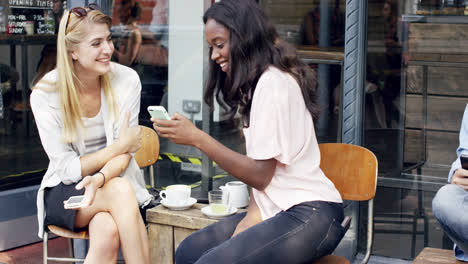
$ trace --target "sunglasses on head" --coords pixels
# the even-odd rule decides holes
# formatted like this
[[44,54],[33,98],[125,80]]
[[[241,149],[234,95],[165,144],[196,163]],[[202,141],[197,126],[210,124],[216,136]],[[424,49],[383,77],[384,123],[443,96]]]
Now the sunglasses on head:
[[88,14],[88,10],[99,10],[100,12],[100,8],[99,5],[95,3],[91,3],[86,7],[76,7],[70,10],[67,21],[65,29],[65,34],[67,31],[68,25],[70,21],[71,13],[75,14],[76,16],[80,18],[84,17]]

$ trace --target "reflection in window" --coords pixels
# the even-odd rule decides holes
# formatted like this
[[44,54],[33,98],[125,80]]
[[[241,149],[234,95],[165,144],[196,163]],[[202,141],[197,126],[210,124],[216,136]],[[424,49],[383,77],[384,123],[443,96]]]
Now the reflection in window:
[[48,159],[44,152],[37,133],[29,103],[30,90],[33,84],[46,73],[55,67],[55,46],[56,38],[55,34],[58,29],[59,20],[63,13],[63,4],[61,0],[43,0],[39,1],[2,1],[0,8],[0,136],[0,191],[32,186],[39,184],[47,167]]
[[261,1],[264,10],[274,23],[281,38],[296,46],[299,56],[315,70],[317,74],[318,84],[318,100],[322,109],[322,113],[315,125],[316,133],[320,142],[335,142],[340,141],[339,121],[341,88],[343,65],[345,6],[345,1],[335,0],[307,1],[300,5],[282,1]]
[[115,50],[113,60],[130,67],[136,70],[140,77],[142,85],[140,120],[141,124],[149,125],[149,115],[146,109],[150,105],[162,105],[167,107],[168,58],[167,13],[168,7],[165,0],[144,1],[124,0],[119,1],[115,1],[113,9],[113,22],[112,31],[114,40]]
[[[456,158],[460,125],[468,94],[464,85],[467,74],[468,64],[466,47],[460,43],[466,43],[467,19],[463,14],[466,6],[465,1],[423,1],[382,0],[369,2],[368,10],[368,29],[367,78],[377,85],[377,89],[372,93],[366,93],[365,103],[364,144],[375,153],[379,161],[379,187],[375,204],[382,221],[376,220],[377,229],[383,232],[376,234],[376,248],[393,238],[405,248],[398,250],[377,249],[377,253],[396,255],[406,258],[412,258],[425,246],[451,248],[438,224],[432,216],[432,200],[436,191],[446,183],[450,165]],[[384,224],[385,221],[399,221],[403,223],[409,220],[418,223],[417,228],[409,228],[403,224],[396,225]],[[379,110],[383,106],[385,115],[379,115]],[[379,94],[382,100],[376,100],[375,94]]]

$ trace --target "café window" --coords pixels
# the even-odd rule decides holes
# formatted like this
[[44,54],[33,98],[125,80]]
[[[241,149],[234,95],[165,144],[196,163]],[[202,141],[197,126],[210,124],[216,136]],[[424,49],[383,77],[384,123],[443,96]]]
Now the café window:
[[55,67],[55,55],[56,51],[55,44],[59,20],[63,13],[62,1],[48,1],[10,0],[2,2],[0,9],[0,131],[0,190],[7,190],[39,184],[48,164],[48,160],[43,150],[35,127],[34,120],[29,103],[29,97],[32,85],[46,73]]
[[118,0],[113,2],[112,11],[112,31],[115,49],[113,60],[119,63],[133,68],[138,74],[142,83],[141,105],[140,116],[140,123],[146,125],[150,125],[147,107],[151,105],[162,105],[168,108],[168,55],[169,51],[168,22],[169,10],[168,1],[164,0],[142,1],[124,1]]
[[[412,259],[425,247],[431,247],[452,249],[452,243],[442,231],[432,212],[432,200],[438,189],[447,183],[448,174],[452,163],[457,157],[458,137],[463,113],[468,101],[465,83],[468,67],[467,51],[465,47],[468,40],[466,36],[468,20],[467,2],[455,0],[428,1],[424,0],[384,0],[386,1],[368,1],[367,60],[367,78],[372,85],[365,89],[365,115],[363,125],[364,145],[375,153],[379,161],[379,184],[375,201],[375,232],[374,254]],[[387,247],[389,241],[394,241],[400,247]]]
[[346,4],[343,0],[328,0],[306,1],[299,3],[288,2],[276,0],[266,1],[260,0],[259,3],[273,22],[280,37],[296,47],[299,57],[316,71],[318,84],[318,101],[322,110],[321,115],[315,126],[316,134],[320,143],[341,141],[341,104],[340,99],[342,90],[344,67],[345,10]]

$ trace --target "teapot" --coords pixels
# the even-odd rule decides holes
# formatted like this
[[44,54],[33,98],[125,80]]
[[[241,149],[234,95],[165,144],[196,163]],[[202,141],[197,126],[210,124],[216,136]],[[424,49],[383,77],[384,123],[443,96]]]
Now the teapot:
[[248,189],[246,184],[240,181],[231,181],[220,187],[220,189],[229,191],[229,203],[231,207],[241,208],[246,207],[249,203],[249,196]]

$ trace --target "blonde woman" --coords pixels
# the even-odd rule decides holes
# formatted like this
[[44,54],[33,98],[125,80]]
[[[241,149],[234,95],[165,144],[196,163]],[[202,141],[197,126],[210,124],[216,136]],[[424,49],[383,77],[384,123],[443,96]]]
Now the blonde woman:
[[[53,224],[71,229],[89,228],[90,247],[84,263],[116,263],[120,245],[126,263],[149,263],[148,239],[144,223],[139,212],[139,206],[149,203],[153,197],[146,190],[141,173],[132,155],[140,146],[140,131],[137,125],[140,102],[141,85],[137,74],[130,68],[109,61],[114,51],[110,32],[111,18],[97,10],[97,6],[79,7],[66,11],[60,25],[57,44],[57,69],[46,74],[35,86],[31,95],[31,105],[39,132],[42,144],[50,160],[49,166],[40,186],[37,199],[39,228],[39,236],[42,236],[44,226]],[[72,196],[84,194],[83,206],[76,210],[64,209],[63,201]]]

